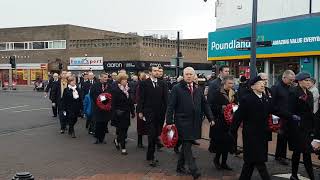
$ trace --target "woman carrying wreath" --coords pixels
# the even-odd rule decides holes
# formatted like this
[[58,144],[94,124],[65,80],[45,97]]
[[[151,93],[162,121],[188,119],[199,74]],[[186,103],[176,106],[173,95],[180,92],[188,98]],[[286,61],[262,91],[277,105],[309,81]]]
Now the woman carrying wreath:
[[228,152],[234,152],[234,143],[232,138],[229,134],[230,123],[228,123],[224,115],[224,111],[228,104],[236,103],[235,94],[233,89],[234,85],[234,78],[231,76],[225,76],[222,81],[222,86],[220,91],[215,91],[212,95],[214,102],[209,102],[212,106],[211,108],[216,121],[216,125],[210,128],[210,132],[209,136],[211,140],[210,141],[209,151],[216,154],[216,155],[213,161],[215,166],[218,170],[222,169],[229,170],[233,170],[227,164]]

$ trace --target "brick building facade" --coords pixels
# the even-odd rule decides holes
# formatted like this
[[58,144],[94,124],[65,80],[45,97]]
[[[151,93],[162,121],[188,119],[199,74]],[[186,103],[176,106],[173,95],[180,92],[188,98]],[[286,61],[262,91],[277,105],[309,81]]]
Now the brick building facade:
[[[47,72],[54,71],[58,71],[58,62],[63,63],[65,69],[69,69],[71,58],[84,57],[102,57],[105,63],[123,63],[120,68],[128,68],[134,72],[147,68],[146,63],[159,63],[170,69],[170,64],[176,56],[176,41],[167,39],[158,39],[150,37],[145,37],[132,34],[128,34],[108,31],[71,25],[54,25],[52,26],[24,27],[18,28],[10,28],[0,29],[0,79],[7,82],[10,77],[15,77],[19,84],[31,84],[37,78],[46,79]],[[183,61],[188,65],[197,65],[201,64],[204,69],[210,69],[210,64],[207,60],[207,39],[194,39],[192,40],[181,40],[180,48],[183,55]],[[17,70],[13,72],[8,64],[10,56],[16,56]],[[110,71],[115,70],[111,66],[107,64]],[[125,65],[126,62],[130,63],[130,67]]]

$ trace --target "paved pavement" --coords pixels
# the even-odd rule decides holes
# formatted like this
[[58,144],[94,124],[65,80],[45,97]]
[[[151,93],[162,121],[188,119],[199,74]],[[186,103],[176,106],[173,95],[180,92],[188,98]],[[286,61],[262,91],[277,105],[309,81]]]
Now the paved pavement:
[[[50,104],[47,99],[43,98],[42,93],[30,92],[4,92],[0,91],[0,139],[1,145],[0,152],[1,156],[0,165],[0,180],[10,179],[16,172],[29,171],[34,175],[36,179],[65,179],[98,180],[113,179],[141,179],[145,180],[152,179],[173,179],[191,179],[190,177],[182,176],[178,176],[175,172],[177,157],[171,149],[163,149],[163,152],[156,153],[161,165],[155,168],[150,168],[145,160],[145,150],[136,148],[136,139],[135,122],[133,121],[129,131],[128,150],[129,156],[122,156],[115,148],[111,142],[114,137],[114,128],[110,127],[110,132],[107,136],[107,145],[96,145],[92,144],[93,138],[86,133],[84,126],[84,119],[79,119],[75,129],[78,138],[73,139],[67,135],[63,135],[59,134],[59,128],[58,119],[52,118],[50,112]],[[223,171],[218,171],[214,169],[212,163],[213,155],[207,151],[208,141],[201,140],[201,147],[193,147],[196,160],[204,179],[209,179],[213,180],[222,179],[226,180],[237,179],[241,170],[242,165],[242,161],[241,157],[230,156],[228,162],[235,170],[231,172]],[[279,174],[289,173],[291,168],[288,166],[277,165],[271,156],[270,160],[267,164],[269,171],[272,175]],[[304,169],[301,165],[300,171],[303,176],[306,176]],[[252,179],[260,179],[256,171]],[[279,180],[284,178],[273,177],[273,179]],[[316,168],[316,174],[320,173]]]

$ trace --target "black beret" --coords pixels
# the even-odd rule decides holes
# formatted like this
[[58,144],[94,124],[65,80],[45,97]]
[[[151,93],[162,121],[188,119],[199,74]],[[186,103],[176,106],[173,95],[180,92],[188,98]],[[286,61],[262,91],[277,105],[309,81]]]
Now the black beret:
[[258,81],[262,81],[262,78],[260,76],[256,76],[255,78],[250,79],[249,84],[251,86],[258,82]]
[[311,75],[309,73],[305,72],[301,72],[297,74],[295,78],[296,81],[301,81],[311,77]]

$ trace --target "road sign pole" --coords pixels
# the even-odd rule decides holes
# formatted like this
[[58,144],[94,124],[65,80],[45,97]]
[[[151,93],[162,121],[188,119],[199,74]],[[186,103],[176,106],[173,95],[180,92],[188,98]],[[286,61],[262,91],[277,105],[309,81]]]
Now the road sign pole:
[[256,42],[257,36],[256,32],[257,22],[257,0],[253,0],[253,4],[252,19],[252,27],[251,44],[251,51],[250,68],[250,78],[254,78],[257,74],[256,63]]
[[177,35],[177,50],[176,65],[176,70],[175,74],[178,79],[180,72],[179,74],[180,66],[180,58],[179,60],[180,56],[179,58],[180,54],[180,33],[178,30]]

